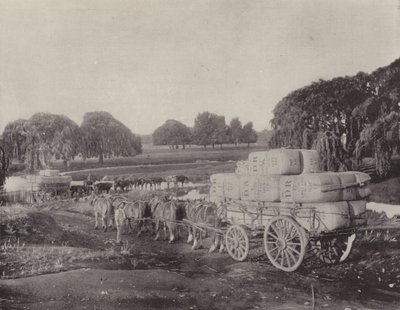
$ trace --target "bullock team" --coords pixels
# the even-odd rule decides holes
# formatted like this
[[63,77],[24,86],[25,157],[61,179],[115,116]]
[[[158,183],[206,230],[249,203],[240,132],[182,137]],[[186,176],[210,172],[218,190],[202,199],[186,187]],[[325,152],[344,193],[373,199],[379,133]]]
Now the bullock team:
[[188,177],[183,175],[173,175],[175,176],[159,177],[137,178],[129,179],[131,178],[123,179],[119,179],[115,180],[115,191],[125,191],[133,189],[150,190],[156,190],[161,189],[161,184],[166,182],[168,190],[170,188],[171,184],[175,187],[183,186],[184,184],[188,182]]
[[[98,229],[98,219],[101,218],[102,226],[105,232],[109,228],[115,225],[117,231],[116,242],[121,244],[121,235],[123,227],[129,228],[129,232],[133,232],[134,224],[137,228],[137,235],[139,236],[146,230],[152,230],[155,235],[154,240],[159,240],[162,230],[164,234],[164,239],[168,239],[170,244],[176,240],[178,229],[183,226],[187,227],[188,235],[187,243],[193,243],[192,250],[200,248],[202,244],[202,239],[207,236],[207,231],[206,227],[216,228],[220,227],[225,210],[223,204],[218,205],[204,200],[190,201],[182,201],[174,199],[164,193],[156,192],[150,199],[131,201],[122,196],[105,194],[95,195],[93,192],[89,203],[93,206],[95,217],[95,229]],[[209,251],[212,252],[219,247],[221,252],[223,249],[223,244],[221,236],[216,233],[211,233],[213,240],[212,246]]]

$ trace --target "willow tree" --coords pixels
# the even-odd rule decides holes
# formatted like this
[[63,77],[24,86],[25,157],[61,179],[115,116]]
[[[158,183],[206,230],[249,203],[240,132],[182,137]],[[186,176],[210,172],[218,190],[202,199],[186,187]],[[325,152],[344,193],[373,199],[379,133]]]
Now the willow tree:
[[394,151],[397,147],[399,143],[399,131],[400,113],[392,111],[390,114],[379,117],[373,124],[367,124],[360,134],[360,139],[356,142],[355,154],[356,162],[359,166],[363,157],[370,156],[374,157],[376,165],[376,174],[379,176],[384,177],[389,173],[391,166],[390,161]]
[[142,152],[140,137],[133,134],[129,128],[116,119],[108,112],[97,111],[95,112],[89,112],[85,114],[80,129],[83,136],[83,140],[85,144],[82,149],[86,151],[85,157],[89,157],[98,156],[100,163],[103,163],[105,155],[112,156],[134,156]]
[[272,146],[309,147],[313,144],[313,140],[317,138],[318,133],[330,131],[339,137],[346,134],[349,144],[352,139],[357,139],[358,135],[352,115],[353,109],[366,100],[369,96],[368,89],[366,88],[368,77],[365,73],[360,73],[353,77],[342,77],[333,79],[329,81],[321,80],[303,88],[296,90],[281,100],[273,110],[274,116],[271,123],[275,133],[271,140]]

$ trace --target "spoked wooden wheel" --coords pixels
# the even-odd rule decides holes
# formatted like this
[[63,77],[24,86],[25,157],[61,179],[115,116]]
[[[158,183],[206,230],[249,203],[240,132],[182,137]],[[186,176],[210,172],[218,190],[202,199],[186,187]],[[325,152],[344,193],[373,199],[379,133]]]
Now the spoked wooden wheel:
[[243,261],[247,258],[249,251],[249,240],[248,236],[246,232],[241,226],[233,225],[227,230],[225,238],[226,240],[226,247],[229,254],[232,258],[238,261]]
[[276,216],[270,220],[270,221],[266,226],[264,233],[264,245],[266,253],[270,261],[276,268],[289,272],[295,271],[301,264],[304,258],[307,244],[307,238],[304,229],[292,218],[285,216]]
[[331,237],[323,236],[316,240],[310,240],[310,244],[311,248],[314,253],[319,259],[325,263],[330,264],[336,264],[345,260],[349,256],[355,236],[355,234],[348,236],[337,236]]

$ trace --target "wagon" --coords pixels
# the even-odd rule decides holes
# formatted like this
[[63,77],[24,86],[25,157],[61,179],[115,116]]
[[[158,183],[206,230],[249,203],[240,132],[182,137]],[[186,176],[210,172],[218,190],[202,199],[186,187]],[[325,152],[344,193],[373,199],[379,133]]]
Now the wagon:
[[[322,261],[328,264],[334,264],[344,261],[350,253],[357,228],[364,225],[366,221],[359,217],[353,216],[348,212],[339,213],[321,208],[321,204],[315,203],[253,202],[249,201],[229,201],[224,203],[221,228],[207,227],[195,223],[196,227],[205,230],[209,230],[224,236],[227,251],[232,258],[237,261],[244,261],[248,256],[251,244],[258,239],[263,238],[263,247],[270,262],[277,268],[287,272],[295,271],[302,263],[308,249]],[[342,221],[339,229],[332,229],[333,225],[332,221]],[[352,202],[343,202],[343,208],[347,204]]]
[[27,183],[25,189],[28,192],[32,193],[32,201],[48,201],[58,199],[68,199],[70,196],[70,188],[71,178],[70,176],[52,175],[29,175],[26,177]]

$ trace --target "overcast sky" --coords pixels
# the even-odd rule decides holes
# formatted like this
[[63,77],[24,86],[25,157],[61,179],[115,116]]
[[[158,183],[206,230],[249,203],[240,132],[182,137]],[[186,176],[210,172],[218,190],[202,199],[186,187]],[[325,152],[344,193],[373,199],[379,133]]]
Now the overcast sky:
[[135,133],[149,134],[168,119],[176,119],[192,127],[196,114],[206,111],[224,115],[228,121],[237,115],[243,123],[253,121],[256,130],[267,129],[275,104],[291,91],[315,81],[345,75],[353,75],[360,71],[370,72],[379,67],[387,65],[400,56],[400,2],[396,0],[319,1],[295,0],[232,1],[150,0],[0,0],[0,133],[8,122],[21,118],[28,118],[36,112],[47,112],[66,115],[80,125],[85,112],[99,110],[107,111],[124,123]]

